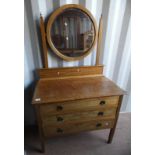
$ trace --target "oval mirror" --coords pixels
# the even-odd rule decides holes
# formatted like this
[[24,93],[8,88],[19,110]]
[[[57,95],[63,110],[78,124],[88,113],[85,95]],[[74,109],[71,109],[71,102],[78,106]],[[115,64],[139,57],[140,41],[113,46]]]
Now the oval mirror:
[[51,16],[48,22],[47,27],[47,39],[50,46],[55,53],[62,58],[69,61],[70,60],[78,60],[88,55],[91,51],[95,43],[96,39],[96,24],[94,19],[90,12],[81,6],[79,5],[66,5],[56,10]]

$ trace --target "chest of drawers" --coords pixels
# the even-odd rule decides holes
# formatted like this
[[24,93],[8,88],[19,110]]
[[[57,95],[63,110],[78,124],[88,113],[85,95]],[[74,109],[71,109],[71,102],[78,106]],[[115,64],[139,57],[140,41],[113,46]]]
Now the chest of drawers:
[[94,130],[105,129],[110,129],[108,143],[111,143],[114,133],[117,121],[122,100],[124,91],[122,90],[111,81],[102,75],[103,71],[103,66],[93,66],[89,67],[75,67],[52,69],[43,69],[39,70],[40,79],[37,84],[36,87],[32,103],[35,107],[36,111],[40,136],[42,147],[42,151],[44,151],[44,142],[45,138],[67,134],[71,134],[79,132]]

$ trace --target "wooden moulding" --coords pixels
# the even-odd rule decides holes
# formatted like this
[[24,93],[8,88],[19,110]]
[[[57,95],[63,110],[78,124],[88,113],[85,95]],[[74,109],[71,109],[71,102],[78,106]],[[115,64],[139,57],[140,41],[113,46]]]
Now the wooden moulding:
[[65,78],[76,77],[80,76],[78,77],[85,76],[95,76],[99,75],[102,76],[103,72],[103,66],[101,65],[99,66],[90,66],[74,67],[65,67],[61,68],[43,69],[38,69],[38,73],[40,78]]
[[[59,8],[51,14],[51,15],[48,21],[46,30],[47,34],[47,40],[50,47],[53,51],[56,54],[63,59],[67,61],[71,61],[80,60],[87,56],[91,52],[95,45],[97,40],[97,25],[95,19],[89,10],[80,5],[74,4],[68,4],[66,5],[65,5]],[[94,40],[92,45],[86,52],[85,50],[85,54],[81,56],[77,57],[70,57],[63,54],[55,47],[51,38],[51,27],[53,23],[57,16],[61,14],[64,10],[69,9],[71,8],[75,8],[80,10],[87,14],[92,22],[95,30]]]

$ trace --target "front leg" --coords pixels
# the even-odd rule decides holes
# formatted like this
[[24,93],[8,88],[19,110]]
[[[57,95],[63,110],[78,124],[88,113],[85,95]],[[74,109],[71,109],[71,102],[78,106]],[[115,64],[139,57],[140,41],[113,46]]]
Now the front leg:
[[44,153],[45,151],[45,143],[44,139],[40,134],[41,146],[41,152]]
[[38,105],[35,107],[36,111],[38,124],[39,134],[39,136],[41,144],[41,152],[44,153],[45,151],[45,145],[44,136],[42,128],[43,126],[42,127],[42,122],[40,112],[40,106]]
[[122,103],[123,95],[121,95],[120,97],[119,95],[118,107],[116,113],[115,121],[114,124],[113,128],[110,129],[109,138],[108,139],[108,143],[111,143],[112,142],[115,131],[118,119],[121,105]]
[[109,144],[112,142],[115,131],[115,128],[114,128],[110,129],[110,131],[108,141]]

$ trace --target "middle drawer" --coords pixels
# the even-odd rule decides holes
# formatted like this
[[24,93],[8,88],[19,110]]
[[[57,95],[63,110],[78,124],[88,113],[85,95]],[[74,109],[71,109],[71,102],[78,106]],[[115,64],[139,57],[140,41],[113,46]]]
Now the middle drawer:
[[99,120],[105,118],[110,118],[114,119],[115,117],[116,112],[116,108],[109,108],[111,109],[100,110],[84,112],[78,112],[69,114],[55,115],[44,114],[42,117],[43,126],[44,125],[53,125],[65,123],[79,122],[84,121]]

